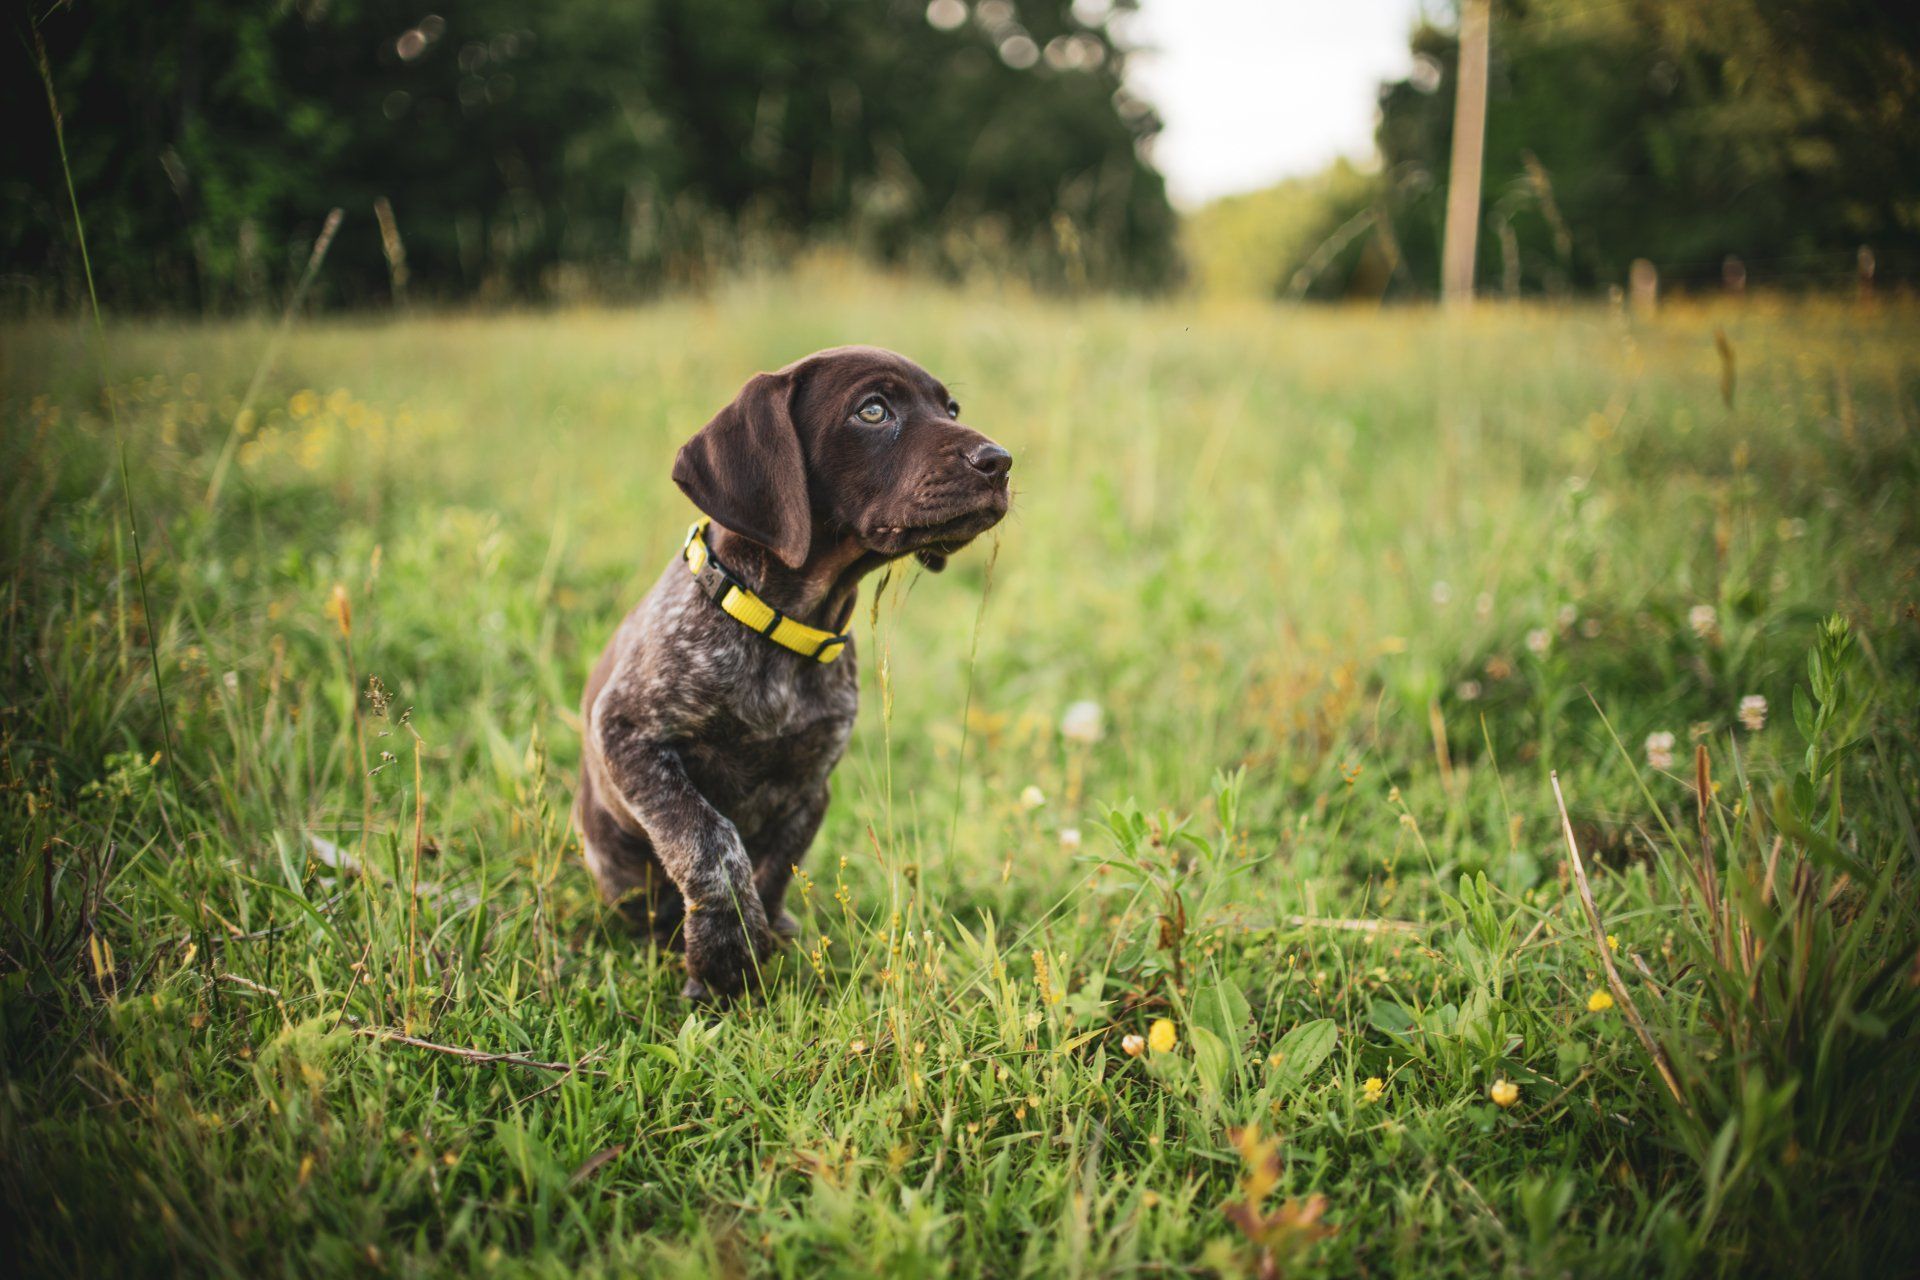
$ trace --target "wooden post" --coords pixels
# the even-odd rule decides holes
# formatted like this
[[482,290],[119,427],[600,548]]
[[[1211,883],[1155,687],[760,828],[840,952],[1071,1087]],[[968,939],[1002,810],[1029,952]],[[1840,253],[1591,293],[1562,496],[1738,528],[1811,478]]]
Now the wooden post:
[[1463,0],[1455,93],[1455,108],[1443,253],[1442,296],[1447,303],[1468,303],[1473,296],[1484,148],[1490,24],[1490,0]]
[[1642,318],[1649,318],[1656,312],[1658,297],[1658,271],[1654,263],[1645,258],[1636,258],[1631,262],[1629,270],[1629,297],[1633,313]]
[[391,302],[397,308],[405,308],[409,275],[404,247],[390,203],[383,194],[374,200],[374,210],[381,235],[382,247],[390,271]]

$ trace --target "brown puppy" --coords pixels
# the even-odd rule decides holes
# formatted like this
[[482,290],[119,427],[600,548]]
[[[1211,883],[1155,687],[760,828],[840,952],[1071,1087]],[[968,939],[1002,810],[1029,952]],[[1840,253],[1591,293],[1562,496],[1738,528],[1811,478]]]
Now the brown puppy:
[[806,855],[828,804],[828,777],[847,743],[857,708],[857,680],[848,628],[862,577],[897,557],[915,553],[930,569],[1002,518],[1008,509],[1010,453],[958,421],[959,407],[939,381],[905,357],[876,348],[848,347],[815,353],[775,373],[758,375],[678,453],[672,478],[712,523],[694,536],[619,628],[590,677],[584,697],[583,772],[574,812],[588,864],[604,896],[667,945],[685,946],[690,998],[727,1000],[744,990],[778,933],[796,931],[782,904],[792,869]]

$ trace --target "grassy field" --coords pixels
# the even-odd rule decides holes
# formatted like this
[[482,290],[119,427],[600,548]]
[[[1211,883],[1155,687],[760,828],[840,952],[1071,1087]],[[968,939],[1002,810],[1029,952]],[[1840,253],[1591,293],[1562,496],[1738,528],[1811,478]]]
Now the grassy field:
[[[110,399],[87,325],[16,324],[1,334],[5,690],[0,735],[0,1211],[20,1275],[371,1275],[1910,1274],[1920,1238],[1920,839],[1914,834],[1920,761],[1920,314],[1906,306],[1768,302],[1634,320],[1609,309],[1356,312],[957,293],[820,269],[636,311],[302,322],[241,416],[270,325],[109,324]],[[685,1005],[674,960],[636,946],[595,901],[568,825],[582,679],[615,622],[672,556],[691,513],[667,477],[671,453],[752,371],[855,339],[897,347],[932,367],[1017,459],[1014,516],[939,577],[904,568],[858,614],[863,716],[793,903],[805,927],[756,1006],[715,1017]],[[1549,777],[1558,770],[1600,925],[1583,909]],[[145,558],[139,575],[122,487],[122,447]]]

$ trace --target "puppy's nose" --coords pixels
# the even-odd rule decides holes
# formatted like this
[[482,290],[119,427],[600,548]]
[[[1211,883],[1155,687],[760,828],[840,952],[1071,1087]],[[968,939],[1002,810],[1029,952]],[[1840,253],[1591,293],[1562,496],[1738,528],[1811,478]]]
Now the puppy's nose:
[[975,470],[990,478],[999,479],[1006,477],[1012,468],[1012,455],[1005,449],[991,442],[983,442],[967,454],[967,461]]

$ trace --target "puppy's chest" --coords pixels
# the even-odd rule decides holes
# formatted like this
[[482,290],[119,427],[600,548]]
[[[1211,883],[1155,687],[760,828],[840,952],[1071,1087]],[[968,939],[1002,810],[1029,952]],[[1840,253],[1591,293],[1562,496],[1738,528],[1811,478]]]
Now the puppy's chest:
[[743,799],[763,795],[773,798],[788,788],[810,786],[824,781],[842,754],[850,736],[857,708],[857,687],[851,667],[798,667],[793,662],[773,662],[732,685],[720,722],[709,724],[690,747],[690,766],[709,791]]

